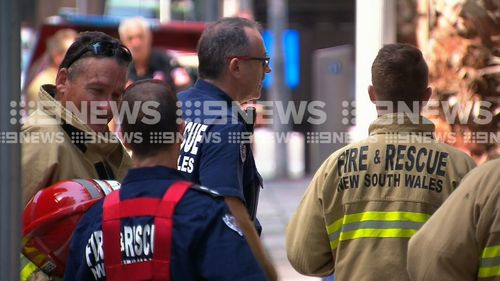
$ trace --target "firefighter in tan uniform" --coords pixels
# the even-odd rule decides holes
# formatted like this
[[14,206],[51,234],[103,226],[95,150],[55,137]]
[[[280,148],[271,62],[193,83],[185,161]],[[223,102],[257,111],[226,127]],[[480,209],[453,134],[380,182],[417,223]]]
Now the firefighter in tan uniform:
[[[327,276],[335,272],[335,280],[362,281],[366,280],[383,281],[393,280],[402,281],[409,280],[406,270],[407,242],[457,186],[464,175],[475,166],[473,160],[465,154],[433,138],[434,126],[431,121],[421,117],[413,101],[422,102],[429,99],[432,90],[428,86],[428,69],[420,51],[413,46],[402,44],[393,44],[382,47],[372,66],[372,85],[368,89],[371,99],[377,106],[379,117],[370,126],[368,139],[348,145],[332,154],[317,171],[287,229],[286,244],[288,258],[294,268],[302,274],[314,276]],[[381,103],[395,108],[392,113],[382,114]],[[418,112],[414,114],[398,113],[405,105]]]
[[[22,202],[24,206],[39,190],[63,180],[87,178],[106,180],[122,180],[132,164],[130,157],[116,136],[109,132],[108,124],[112,116],[112,102],[119,102],[127,81],[127,68],[132,58],[130,52],[118,40],[100,32],[82,32],[68,50],[59,67],[55,85],[42,85],[39,95],[40,101],[37,108],[27,119],[20,132],[30,139],[22,143]],[[20,280],[44,280],[48,278],[26,259],[22,258]]]
[[411,280],[434,281],[445,281],[500,280],[500,158],[483,164],[469,173],[457,189],[425,224],[409,242],[407,268]]
[[117,138],[110,132],[107,125],[112,116],[112,102],[119,102],[127,80],[127,68],[132,58],[130,52],[116,39],[100,32],[83,32],[69,48],[60,64],[55,85],[43,85],[40,90],[38,108],[27,119],[21,132],[34,140],[22,143],[22,183],[23,205],[25,205],[37,191],[62,180],[82,178],[121,180],[131,166],[131,159]]

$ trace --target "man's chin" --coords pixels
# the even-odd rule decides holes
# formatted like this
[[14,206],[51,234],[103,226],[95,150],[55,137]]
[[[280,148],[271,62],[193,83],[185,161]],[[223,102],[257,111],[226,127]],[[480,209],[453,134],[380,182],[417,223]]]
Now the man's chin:
[[251,100],[256,100],[260,99],[262,93],[262,89],[260,87],[254,95],[253,94],[253,99]]

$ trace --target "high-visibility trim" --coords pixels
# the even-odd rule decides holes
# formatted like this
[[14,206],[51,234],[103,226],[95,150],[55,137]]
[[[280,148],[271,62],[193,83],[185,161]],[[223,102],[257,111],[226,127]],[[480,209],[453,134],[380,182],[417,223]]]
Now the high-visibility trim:
[[326,227],[329,237],[331,249],[335,249],[340,241],[364,238],[408,238],[414,235],[419,228],[425,223],[430,216],[430,214],[409,212],[364,212],[344,216]]
[[20,276],[20,280],[22,281],[26,281],[29,280],[30,277],[39,270],[38,267],[29,260],[23,255],[21,254],[20,266],[21,266]]
[[80,179],[73,180],[81,184],[88,192],[91,195],[92,199],[98,199],[102,197],[102,196],[96,188],[96,187],[91,184],[88,180]]
[[480,262],[480,267],[478,273],[478,278],[488,278],[493,277],[500,276],[500,246],[493,246],[491,247],[486,247],[483,251]]
[[500,257],[500,246],[491,246],[493,247],[488,247],[484,248],[481,258],[483,259],[486,258]]

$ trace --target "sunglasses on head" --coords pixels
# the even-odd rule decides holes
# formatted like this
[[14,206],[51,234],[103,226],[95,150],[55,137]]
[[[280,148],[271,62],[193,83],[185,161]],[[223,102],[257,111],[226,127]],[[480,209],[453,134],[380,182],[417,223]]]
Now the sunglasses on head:
[[85,53],[90,52],[95,56],[110,57],[117,57],[125,61],[129,62],[133,59],[129,49],[124,45],[111,42],[107,41],[99,41],[90,44],[86,47],[77,53],[73,58],[74,59],[69,60],[65,68],[69,68],[72,64],[81,58]]
[[263,67],[267,68],[268,66],[269,68],[270,58],[268,57],[261,57],[243,56],[231,56],[226,59],[230,60],[236,58],[242,60],[248,61],[249,60],[254,60],[261,61]]

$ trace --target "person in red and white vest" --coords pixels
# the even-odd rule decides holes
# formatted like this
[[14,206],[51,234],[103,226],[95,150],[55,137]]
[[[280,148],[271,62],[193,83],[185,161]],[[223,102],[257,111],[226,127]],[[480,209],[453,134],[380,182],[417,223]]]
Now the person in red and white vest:
[[221,195],[211,189],[188,182],[176,168],[182,137],[174,137],[185,129],[182,121],[176,114],[178,109],[176,96],[165,83],[158,80],[142,80],[128,87],[123,97],[122,106],[151,103],[150,110],[140,110],[137,115],[123,117],[121,126],[123,130],[125,144],[133,153],[134,168],[130,170],[122,183],[120,190],[112,193],[92,207],[80,221],[70,245],[70,255],[65,272],[65,280],[174,280],[178,281],[201,280],[266,280],[265,274]]

